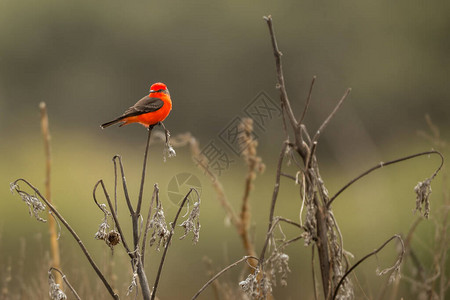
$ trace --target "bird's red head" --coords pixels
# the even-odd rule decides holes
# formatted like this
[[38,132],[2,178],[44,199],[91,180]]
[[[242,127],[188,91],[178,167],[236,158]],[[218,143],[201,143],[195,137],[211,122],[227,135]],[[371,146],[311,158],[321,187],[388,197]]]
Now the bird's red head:
[[164,93],[168,92],[167,87],[164,83],[158,82],[159,83],[154,83],[150,88],[150,93],[154,93],[158,92],[160,93]]

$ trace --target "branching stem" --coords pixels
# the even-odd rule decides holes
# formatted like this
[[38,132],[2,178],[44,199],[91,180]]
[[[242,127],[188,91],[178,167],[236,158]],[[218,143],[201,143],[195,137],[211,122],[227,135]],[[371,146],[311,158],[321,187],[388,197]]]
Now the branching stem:
[[345,185],[332,197],[330,199],[327,204],[327,208],[329,208],[334,200],[345,190],[354,183],[372,172],[385,166],[397,163],[417,157],[427,155],[436,154],[440,156],[441,160],[441,164],[432,175],[431,178],[432,179],[435,177],[442,167],[444,163],[444,157],[440,152],[435,150],[430,151],[422,152],[386,162],[381,162],[377,165],[369,169],[356,177],[349,182]]
[[[196,191],[195,188],[190,188],[189,192],[187,193],[181,203],[173,222],[170,224],[172,224],[170,233],[167,240],[158,270],[155,280],[153,288],[153,291],[151,295],[151,300],[155,300],[158,284],[160,279],[163,266],[168,249],[175,229],[176,224],[182,209],[187,201],[188,201],[188,198],[192,192],[192,191]],[[198,191],[197,194],[198,196]]]
[[69,224],[48,200],[41,194],[37,188],[36,188],[30,183],[26,180],[22,178],[15,180],[13,184],[16,185],[20,181],[24,182],[27,185],[42,199],[49,208],[63,224],[71,234],[78,244],[94,270],[105,286],[110,294],[114,299],[119,299],[119,297],[114,291],[92,258],[87,249],[73,228]]
[[74,295],[77,300],[81,300],[80,296],[78,294],[74,288],[70,283],[66,277],[64,273],[57,268],[53,267],[50,267],[49,272],[50,273],[53,271],[57,272],[64,282]]
[[349,269],[343,276],[340,280],[336,287],[334,291],[333,298],[331,299],[335,300],[338,293],[340,287],[343,283],[346,277],[360,264],[368,258],[376,254],[384,248],[388,243],[394,239],[399,239],[400,243],[401,241],[402,249],[401,258],[402,258],[405,251],[405,247],[402,239],[399,234],[398,236],[397,234],[390,238],[386,241],[378,248],[366,255],[362,258]]
[[268,244],[267,241],[271,233],[274,215],[275,205],[277,200],[280,184],[281,172],[283,160],[285,155],[288,144],[288,141],[284,141],[282,147],[278,161],[277,168],[276,179],[272,197],[270,212],[269,219],[269,224],[266,236],[266,241],[260,255],[259,263],[260,263],[265,260],[264,259],[265,254],[266,250]]
[[278,47],[273,27],[272,18],[270,15],[264,18],[268,25],[273,49],[276,62],[277,76],[278,82],[277,87],[280,91],[281,96],[281,100],[286,110],[289,119],[291,124],[294,128],[297,127],[297,121],[295,117],[288,98],[286,90],[282,67],[281,58],[282,54]]
[[150,204],[146,223],[144,230],[144,233],[142,241],[141,249],[142,261],[142,265],[145,266],[144,262],[145,260],[146,240],[147,240],[148,232],[150,228],[151,216],[153,204],[155,199],[156,199],[157,203],[159,202],[159,188],[157,184],[154,185],[154,190]]
[[[254,256],[244,256],[244,257],[226,267],[219,272],[214,276],[207,282],[206,282],[200,290],[193,296],[191,300],[195,300],[208,286],[224,273],[230,269],[234,267],[244,261],[246,261],[249,259],[253,259],[257,261],[258,261],[258,258]],[[251,265],[253,264],[248,264]]]
[[96,204],[100,207],[100,206],[96,198],[96,191],[99,184],[100,184],[102,188],[109,207],[114,220],[114,223],[120,235],[121,240],[124,247],[129,256],[133,259],[134,257],[131,253],[130,248],[129,248],[119,222],[118,219],[117,215],[115,211],[112,203],[108,194],[105,186],[103,182],[103,180],[99,180],[95,185],[93,191],[93,198]]
[[351,88],[350,88],[346,90],[346,91],[334,109],[327,118],[321,125],[314,136],[312,142],[317,142],[321,134],[324,130],[328,124],[337,112],[341,106],[344,101],[347,97],[351,91]]
[[307,111],[309,107],[310,99],[311,101],[312,92],[315,81],[317,77],[315,76],[314,75],[310,86],[310,87],[307,99],[300,119],[298,123],[298,124],[302,124]]

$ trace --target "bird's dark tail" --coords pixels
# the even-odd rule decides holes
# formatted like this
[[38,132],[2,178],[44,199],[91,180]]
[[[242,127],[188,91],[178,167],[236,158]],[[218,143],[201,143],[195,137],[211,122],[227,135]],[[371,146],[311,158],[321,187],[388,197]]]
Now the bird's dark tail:
[[111,121],[105,123],[100,126],[103,129],[110,126],[122,121],[124,117],[120,117],[118,118],[117,118]]

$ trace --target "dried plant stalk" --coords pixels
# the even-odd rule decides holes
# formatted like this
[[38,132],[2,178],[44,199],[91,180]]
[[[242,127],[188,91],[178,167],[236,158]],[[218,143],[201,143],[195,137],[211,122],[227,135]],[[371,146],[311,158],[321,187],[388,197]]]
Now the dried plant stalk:
[[[41,128],[44,144],[44,149],[46,162],[45,181],[45,195],[47,200],[52,204],[51,195],[51,154],[50,139],[49,124],[47,110],[45,101],[40,103],[41,119]],[[54,218],[50,216],[51,212],[49,209],[48,214],[49,214],[48,221],[50,237],[50,247],[51,259],[53,267],[60,270],[60,255],[58,237],[58,232],[56,222]],[[61,275],[57,271],[55,278],[55,282],[60,285],[62,284],[62,279]]]
[[[257,141],[253,139],[252,135],[253,131],[253,120],[250,118],[243,118],[241,123],[239,124],[238,131],[240,133],[238,137],[242,152],[241,153],[242,156],[247,165],[248,169],[245,181],[245,185],[241,208],[240,219],[238,231],[243,243],[244,248],[248,256],[256,256],[254,245],[250,238],[249,230],[251,218],[250,205],[250,193],[253,188],[253,184],[257,174],[262,172],[265,167],[260,157],[257,156]],[[249,264],[256,268],[256,260],[250,260]]]
[[[417,194],[416,210],[424,210],[424,215],[428,217],[429,207],[430,183],[442,167],[444,157],[438,152],[433,150],[416,154],[378,165],[355,178],[330,198],[319,171],[318,161],[315,154],[320,136],[324,130],[338,111],[352,89],[347,89],[333,110],[324,121],[311,139],[306,127],[302,122],[308,107],[315,78],[313,79],[304,110],[299,122],[295,117],[287,95],[281,60],[282,54],[279,50],[273,27],[272,18],[269,16],[264,18],[268,26],[275,60],[277,79],[277,87],[280,93],[280,97],[283,114],[283,123],[286,139],[283,144],[287,152],[295,151],[303,161],[303,165],[296,176],[287,176],[295,179],[298,184],[298,178],[302,178],[300,193],[302,201],[301,212],[306,205],[305,238],[305,245],[312,243],[317,247],[318,253],[323,292],[325,299],[329,299],[333,296],[333,292],[339,285],[344,291],[339,295],[339,299],[349,299],[353,297],[353,291],[350,281],[346,277],[344,264],[348,264],[345,258],[346,252],[343,247],[342,235],[333,214],[331,205],[339,194],[359,179],[381,167],[423,155],[438,154],[441,158],[441,165],[429,178],[417,185],[415,189]],[[274,209],[279,188],[281,169],[280,163],[285,155],[282,150],[277,169],[277,177],[273,195],[269,221],[269,232],[273,221]],[[291,143],[287,128],[287,120],[293,131],[294,141]],[[263,258],[265,249],[259,257]]]
[[119,299],[119,297],[112,288],[110,284],[101,271],[95,262],[82,241],[78,235],[75,231],[52,204],[41,194],[39,190],[26,180],[22,178],[20,178],[11,183],[11,189],[16,191],[21,196],[25,193],[18,185],[20,181],[25,184],[37,195],[33,198],[40,198],[49,208],[52,212],[60,221],[66,228],[77,242],[83,253],[88,260],[90,264],[110,294],[114,299]]

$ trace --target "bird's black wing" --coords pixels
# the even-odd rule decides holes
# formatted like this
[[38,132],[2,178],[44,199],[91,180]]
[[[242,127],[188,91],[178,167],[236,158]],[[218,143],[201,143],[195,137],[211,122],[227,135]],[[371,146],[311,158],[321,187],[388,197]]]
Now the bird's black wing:
[[147,96],[146,96],[141,99],[134,105],[126,110],[122,117],[126,117],[135,116],[155,111],[159,110],[164,104],[164,102],[160,99]]

